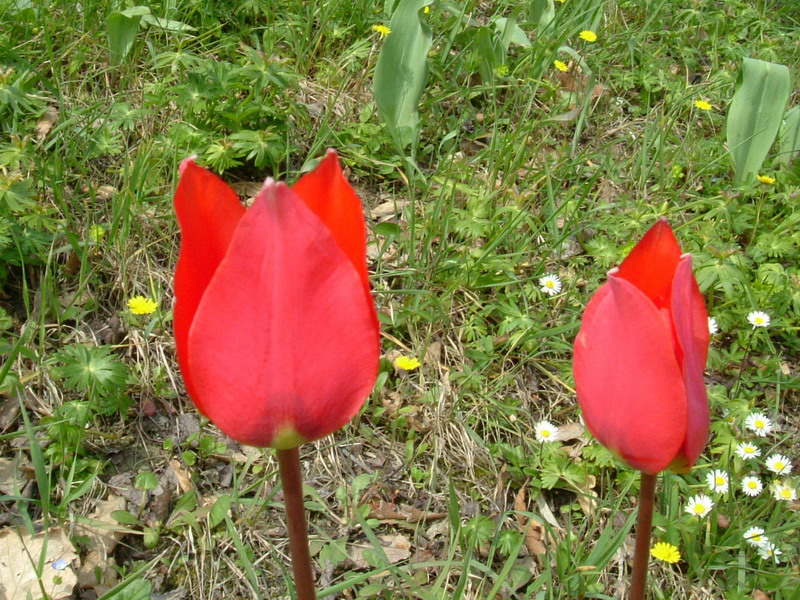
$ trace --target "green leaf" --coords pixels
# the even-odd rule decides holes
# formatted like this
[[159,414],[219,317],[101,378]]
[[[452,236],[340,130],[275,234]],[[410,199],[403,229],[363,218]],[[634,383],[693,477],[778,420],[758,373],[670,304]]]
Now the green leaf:
[[179,33],[195,31],[195,28],[187,24],[177,21],[157,17],[149,13],[149,8],[147,14],[142,15],[142,20],[149,25],[154,26],[167,31]]
[[108,18],[107,23],[111,62],[116,65],[121,64],[132,48],[139,28],[141,18],[145,14],[149,14],[149,8],[145,7],[132,7],[124,11],[112,13]]
[[405,148],[411,144],[413,154],[419,133],[419,103],[426,84],[428,67],[427,59],[432,40],[430,28],[420,19],[420,11],[433,0],[401,0],[395,10],[389,25],[391,32],[385,39],[376,64],[373,86],[373,92],[379,113],[399,151],[403,153]]
[[126,510],[117,510],[112,512],[110,516],[119,523],[125,525],[138,525],[140,522],[133,514]]
[[736,90],[727,115],[726,130],[728,148],[734,162],[735,180],[740,183],[758,173],[777,135],[789,97],[790,89],[790,79],[789,70],[783,65],[749,58],[745,58],[740,72]]
[[128,372],[127,367],[117,357],[112,354],[113,348],[109,346],[89,347],[79,344],[69,346],[56,355],[56,360],[64,364],[56,370],[56,375],[61,378],[66,386],[75,390],[84,392],[90,395],[97,393],[105,395],[120,391],[126,384]]
[[208,516],[209,528],[212,529],[225,520],[231,505],[231,499],[230,495],[226,494],[219,497],[214,504],[211,509]]
[[787,165],[800,153],[800,106],[796,106],[787,112],[781,126],[779,137],[779,144],[780,152],[777,161]]
[[155,489],[158,485],[158,481],[156,475],[153,473],[148,471],[137,473],[135,481],[135,487],[142,490],[151,491]]

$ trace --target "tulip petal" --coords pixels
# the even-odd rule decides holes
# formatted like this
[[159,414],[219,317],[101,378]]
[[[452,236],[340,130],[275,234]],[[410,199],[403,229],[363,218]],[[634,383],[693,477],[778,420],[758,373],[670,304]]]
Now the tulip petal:
[[653,475],[669,465],[682,445],[686,434],[687,402],[680,369],[676,359],[668,313],[657,309],[653,302],[628,281],[612,273],[607,283],[599,289],[587,306],[574,349],[574,373],[578,397],[587,426],[596,438],[634,468]]
[[682,370],[687,399],[688,414],[686,440],[679,456],[680,460],[671,466],[676,470],[688,470],[697,460],[705,447],[709,433],[710,419],[704,375],[709,345],[708,317],[703,299],[693,274],[691,256],[687,254],[681,257],[673,280],[672,300],[673,306],[672,311],[676,334],[682,350],[683,361]]
[[619,276],[631,282],[656,304],[657,308],[669,308],[673,276],[681,255],[681,249],[666,219],[661,217],[648,231],[632,250],[619,267]]
[[370,293],[365,257],[366,253],[366,230],[361,202],[353,188],[344,176],[336,152],[331,149],[315,169],[298,180],[292,189],[324,223],[331,232],[336,242],[350,259],[358,272],[367,293]]
[[189,333],[189,366],[206,415],[225,433],[243,443],[260,446],[315,440],[343,426],[356,414],[371,390],[377,375],[379,344],[374,305],[364,293],[359,273],[324,223],[285,185],[268,182],[236,229],[228,251],[206,290]]
[[198,306],[207,287],[224,256],[234,232],[245,211],[234,192],[216,175],[196,165],[191,158],[181,163],[181,176],[175,195],[175,209],[181,232],[181,246],[174,281],[175,304],[174,309],[174,330],[178,359],[188,393],[203,412],[203,407],[197,399],[187,362],[187,352],[189,331]]

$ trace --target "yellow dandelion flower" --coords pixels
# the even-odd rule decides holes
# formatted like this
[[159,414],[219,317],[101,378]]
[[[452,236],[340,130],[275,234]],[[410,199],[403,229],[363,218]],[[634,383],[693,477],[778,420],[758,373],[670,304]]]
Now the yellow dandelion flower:
[[764,175],[758,175],[757,177],[759,181],[763,184],[769,185],[773,185],[776,183],[776,179],[772,177]]
[[416,369],[420,367],[421,365],[420,361],[416,358],[407,356],[400,356],[394,360],[394,365],[400,369],[406,371],[411,371]]
[[681,558],[680,553],[677,547],[669,543],[663,542],[658,542],[650,551],[651,555],[658,560],[673,564],[678,562]]
[[562,72],[564,72],[568,71],[568,65],[562,61],[558,60],[554,60],[553,64],[555,68]]
[[391,33],[391,29],[387,26],[382,24],[372,25],[372,30],[378,33],[382,38],[387,36]]
[[580,32],[579,37],[585,41],[591,43],[596,42],[597,38],[597,34],[590,30],[585,30]]
[[154,313],[158,307],[158,303],[148,297],[142,296],[136,296],[128,299],[128,308],[132,314],[139,315],[145,315]]
[[694,106],[698,109],[704,111],[708,111],[712,109],[713,108],[711,104],[705,100],[699,99],[694,101]]
[[424,15],[425,14],[429,14],[431,11],[430,6],[425,6],[423,10]]

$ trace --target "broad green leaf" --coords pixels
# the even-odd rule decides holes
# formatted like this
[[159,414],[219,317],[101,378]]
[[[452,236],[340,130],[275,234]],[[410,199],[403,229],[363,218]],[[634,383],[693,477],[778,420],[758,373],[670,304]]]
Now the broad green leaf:
[[112,512],[110,516],[119,523],[125,525],[136,525],[140,524],[140,520],[127,510],[117,510]]
[[109,43],[112,64],[121,64],[132,48],[138,31],[141,18],[142,15],[128,16],[120,12],[110,14],[107,22]]
[[527,34],[516,24],[516,19],[498,18],[494,22],[497,32],[501,35],[503,42],[503,47],[506,51],[511,43],[518,45],[525,48],[529,48],[531,44]]
[[419,12],[433,0],[401,0],[395,10],[389,25],[391,32],[384,40],[376,65],[373,86],[373,92],[379,112],[401,154],[407,146],[414,144],[419,134],[419,119],[418,106],[426,84],[428,67],[427,58],[432,41],[430,28],[421,20]]
[[789,164],[800,152],[800,106],[796,106],[787,112],[781,126],[779,137],[779,152],[778,161],[784,164]]
[[726,129],[728,148],[734,163],[735,181],[741,182],[758,173],[777,135],[789,97],[790,89],[790,78],[788,68],[782,65],[754,59],[745,58],[738,80],[736,90],[727,115]]
[[219,497],[215,502],[210,511],[208,518],[209,524],[209,528],[212,529],[224,520],[228,513],[231,503],[231,495],[226,494]]
[[553,0],[532,0],[528,9],[529,21],[536,24],[539,32],[541,32],[548,27],[555,17],[555,8]]
[[164,18],[160,18],[153,15],[148,13],[149,14],[142,15],[142,20],[149,25],[151,25],[167,31],[180,33],[185,32],[195,31],[196,28],[184,23],[177,21]]

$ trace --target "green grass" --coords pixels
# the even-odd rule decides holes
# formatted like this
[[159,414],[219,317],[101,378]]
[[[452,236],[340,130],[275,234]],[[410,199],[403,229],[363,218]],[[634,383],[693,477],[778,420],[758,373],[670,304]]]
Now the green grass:
[[[370,228],[370,270],[382,327],[384,356],[378,386],[359,417],[339,434],[303,448],[312,547],[322,598],[620,598],[625,593],[637,477],[581,430],[570,365],[572,344],[587,299],[657,217],[668,216],[693,263],[711,315],[718,320],[707,373],[713,421],[709,447],[691,474],[663,476],[657,491],[654,540],[675,543],[683,558],[677,565],[651,564],[652,599],[750,598],[759,589],[775,600],[798,599],[797,504],[773,500],[764,458],[779,452],[798,464],[798,266],[800,169],[769,156],[761,171],[777,182],[734,184],[733,164],[725,149],[725,119],[743,56],[781,63],[789,67],[797,107],[799,8],[791,1],[556,1],[553,21],[540,22],[541,3],[434,2],[425,18],[433,33],[426,85],[420,101],[418,144],[397,145],[372,98],[372,77],[383,41],[371,26],[390,22],[382,2],[211,2],[198,0],[152,3],[133,29],[128,50],[115,58],[110,51],[108,17],[133,5],[0,0],[0,352],[4,361],[0,410],[0,466],[13,465],[14,483],[0,488],[2,527],[64,527],[79,550],[78,568],[94,548],[86,523],[119,520],[118,542],[96,571],[104,581],[81,592],[111,598],[144,598],[182,588],[185,598],[287,598],[291,580],[276,462],[270,454],[240,449],[197,415],[181,385],[171,332],[171,278],[179,244],[171,203],[179,160],[194,153],[243,195],[267,175],[293,181],[328,147],[336,147],[365,206]],[[761,559],[741,534],[757,524],[782,551],[780,564]],[[555,444],[537,443],[533,427],[544,418],[574,434]],[[764,412],[777,426],[767,437],[755,437],[743,424],[752,411]],[[690,496],[709,492],[716,505],[704,520],[683,511]],[[730,474],[729,494],[710,493],[704,477],[713,468]],[[151,315],[132,315],[126,303],[134,295],[156,299],[160,308]],[[127,513],[92,517],[99,502],[122,494]],[[750,499],[737,486],[752,471],[764,480],[765,492]],[[517,25],[530,43],[502,45],[503,17]],[[733,452],[743,439],[758,443],[761,459],[746,463]],[[564,288],[552,298],[540,292],[538,279],[556,273]],[[754,331],[745,318],[753,310],[767,311],[773,324]],[[399,354],[420,358],[420,369],[400,372],[391,363]],[[586,28],[599,35],[593,44],[577,37]],[[555,58],[570,65],[563,75],[552,65]],[[713,105],[707,112],[693,106],[699,98]],[[796,471],[783,479],[800,488]]]

